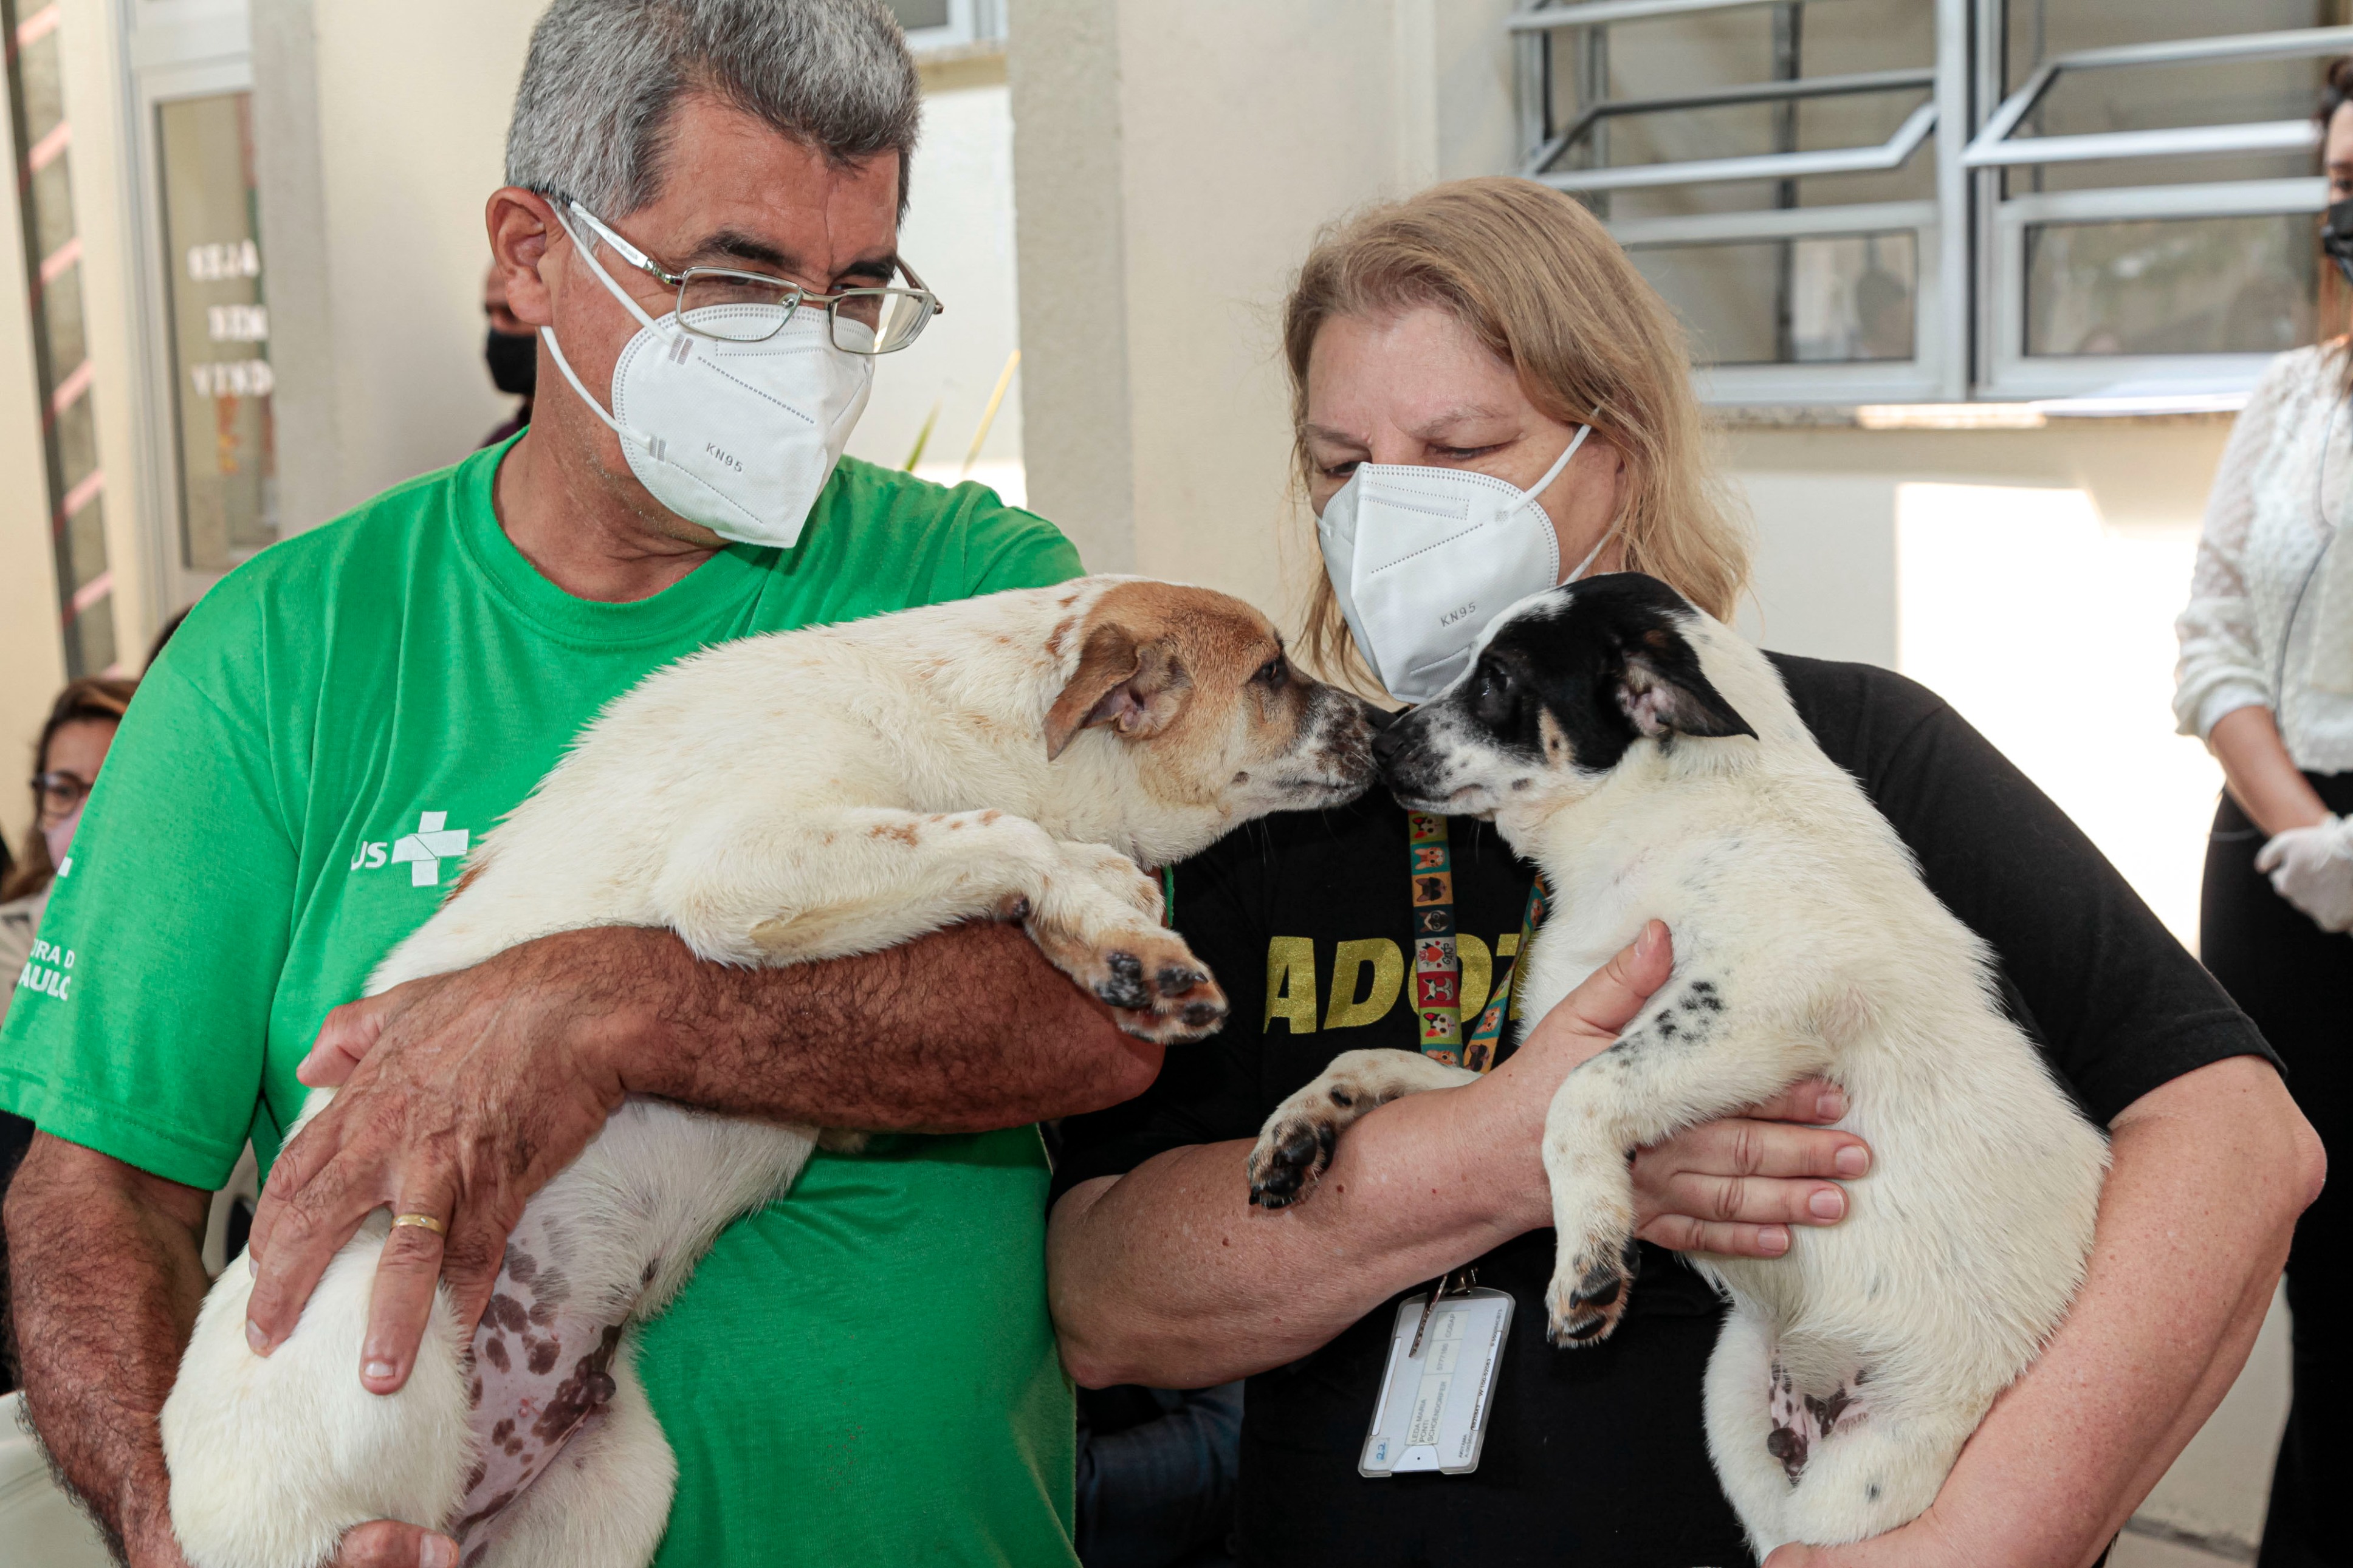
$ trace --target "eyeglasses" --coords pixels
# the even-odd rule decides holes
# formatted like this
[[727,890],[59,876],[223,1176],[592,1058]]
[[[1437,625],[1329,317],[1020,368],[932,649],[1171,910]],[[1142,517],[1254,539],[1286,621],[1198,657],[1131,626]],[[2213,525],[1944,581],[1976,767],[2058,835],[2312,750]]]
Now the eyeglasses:
[[833,346],[852,354],[875,355],[895,352],[913,342],[932,317],[944,312],[944,306],[902,261],[898,267],[913,288],[848,289],[828,295],[765,273],[697,266],[678,274],[668,270],[575,202],[568,209],[623,259],[677,290],[677,317],[691,332],[722,341],[755,343],[776,336],[800,307],[825,309]]
[[51,771],[36,775],[30,782],[36,795],[39,816],[45,823],[61,820],[79,808],[92,788],[91,782],[68,771]]

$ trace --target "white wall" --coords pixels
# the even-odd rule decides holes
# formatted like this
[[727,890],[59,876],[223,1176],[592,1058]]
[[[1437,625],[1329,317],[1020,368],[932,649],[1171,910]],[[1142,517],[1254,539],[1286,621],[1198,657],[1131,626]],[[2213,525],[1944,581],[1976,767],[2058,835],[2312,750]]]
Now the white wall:
[[491,386],[481,358],[480,281],[489,260],[483,205],[502,180],[504,132],[539,0],[407,0],[398,7],[265,0],[256,5],[258,112],[275,115],[279,139],[263,144],[264,215],[275,296],[305,265],[313,270],[307,321],[280,309],[277,334],[285,348],[326,347],[281,369],[280,405],[306,441],[289,441],[280,454],[290,530],[313,525],[399,481],[463,458],[512,405]]
[[[934,421],[919,473],[949,483],[961,477],[992,393],[1021,340],[1015,263],[1011,112],[1008,88],[1001,79],[927,91],[922,140],[912,165],[911,206],[901,231],[900,252],[948,307],[908,350],[879,359],[873,394],[848,447],[850,454],[893,468],[905,464],[927,419]],[[1018,487],[1024,449],[1018,370],[992,422],[970,477],[1008,490]]]
[[1178,8],[1131,0],[1015,0],[1008,18],[1023,298],[1025,441],[1031,503],[1070,531],[1092,566],[1203,581],[1278,610],[1293,600],[1307,560],[1288,494],[1290,427],[1275,317],[1284,288],[1319,227],[1368,200],[1404,194],[1445,174],[1492,171],[1509,156],[1508,58],[1499,24],[1506,0],[1438,5],[1437,0],[1208,0]]

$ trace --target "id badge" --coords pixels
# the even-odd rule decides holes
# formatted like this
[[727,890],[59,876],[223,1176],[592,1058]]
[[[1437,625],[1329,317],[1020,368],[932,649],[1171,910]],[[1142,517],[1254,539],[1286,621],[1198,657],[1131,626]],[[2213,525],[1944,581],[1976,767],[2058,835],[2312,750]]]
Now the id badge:
[[1477,1469],[1514,1304],[1510,1293],[1489,1289],[1474,1289],[1440,1298],[1424,1329],[1421,1317],[1430,1300],[1428,1291],[1401,1302],[1388,1353],[1384,1377],[1358,1468],[1369,1479],[1422,1470],[1461,1475]]

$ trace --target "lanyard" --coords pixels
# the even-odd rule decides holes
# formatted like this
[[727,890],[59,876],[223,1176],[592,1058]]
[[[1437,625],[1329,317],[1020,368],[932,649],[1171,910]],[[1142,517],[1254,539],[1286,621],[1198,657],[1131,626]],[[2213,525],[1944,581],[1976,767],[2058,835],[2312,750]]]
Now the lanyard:
[[[1442,816],[1409,812],[1409,866],[1419,1045],[1424,1054],[1449,1065],[1462,1065],[1483,1074],[1496,1063],[1499,1040],[1509,1014],[1517,966],[1545,915],[1547,900],[1541,876],[1532,885],[1512,966],[1502,973],[1465,1040],[1461,1020],[1461,973],[1453,906],[1452,871],[1447,821]],[[1495,968],[1502,971],[1502,954],[1497,954]]]

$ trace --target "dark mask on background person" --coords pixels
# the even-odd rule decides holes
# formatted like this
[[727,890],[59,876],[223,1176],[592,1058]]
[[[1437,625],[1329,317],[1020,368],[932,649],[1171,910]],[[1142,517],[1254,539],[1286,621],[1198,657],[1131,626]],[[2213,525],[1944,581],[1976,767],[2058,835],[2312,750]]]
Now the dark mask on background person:
[[2336,264],[2349,284],[2353,284],[2353,199],[2335,203],[2327,208],[2320,237],[2321,248]]
[[495,387],[503,394],[523,397],[533,396],[535,385],[537,339],[536,333],[511,334],[492,329],[488,331],[484,355]]

